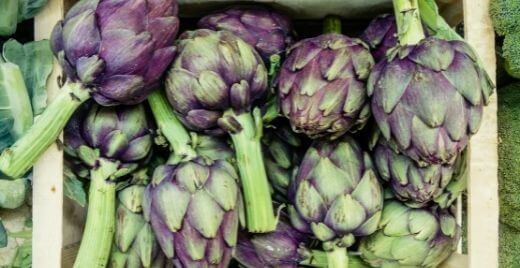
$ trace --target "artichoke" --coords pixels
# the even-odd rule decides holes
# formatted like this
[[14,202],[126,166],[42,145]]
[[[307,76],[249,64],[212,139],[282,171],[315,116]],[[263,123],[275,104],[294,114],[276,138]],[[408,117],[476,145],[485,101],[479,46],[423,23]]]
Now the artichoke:
[[302,40],[291,47],[280,71],[278,84],[280,104],[283,115],[288,118],[294,131],[300,133],[304,133],[312,138],[327,136],[333,139],[339,137],[348,131],[362,128],[370,116],[370,111],[366,88],[366,81],[374,64],[374,61],[366,45],[360,39],[353,39],[338,33],[328,33],[316,37]]
[[142,162],[148,159],[152,141],[149,125],[143,105],[131,106],[103,107],[94,104],[89,110],[87,114],[77,113],[65,130],[65,144],[66,152],[79,159],[90,168],[90,178],[89,199],[87,221],[80,249],[74,267],[88,267],[105,266],[107,263],[114,234],[116,189],[118,179],[133,172]]
[[398,44],[397,33],[397,27],[394,15],[387,14],[383,14],[378,16],[372,20],[368,26],[364,31],[360,37],[360,39],[367,43],[371,49],[372,54],[376,62],[378,62],[385,58],[386,52],[390,49],[394,47]]
[[262,122],[259,109],[254,107],[254,102],[262,98],[267,90],[267,72],[260,56],[253,48],[240,38],[227,31],[215,31],[203,29],[194,31],[189,31],[182,34],[178,43],[179,54],[167,76],[166,87],[167,97],[179,118],[189,129],[206,133],[215,134],[228,132],[231,136],[236,153],[236,157],[245,199],[248,229],[253,232],[266,232],[274,230],[276,222],[271,202],[269,186],[264,166],[260,140],[262,135]]
[[380,230],[369,236],[362,238],[360,242],[359,249],[362,258],[373,267],[436,267],[450,256],[455,250],[460,237],[460,228],[457,224],[454,215],[448,210],[442,210],[435,207],[429,208],[410,208],[399,202],[390,200],[385,203],[380,224]]
[[167,260],[160,250],[150,224],[144,218],[142,214],[142,201],[145,189],[145,185],[132,185],[118,192],[118,202],[116,212],[117,220],[115,226],[115,234],[109,266],[115,268],[133,267],[137,268],[142,267],[165,267]]
[[449,41],[431,37],[425,38],[416,1],[411,1],[416,3],[412,7],[396,5],[396,12],[400,45],[387,54],[387,58],[378,63],[371,74],[368,83],[368,92],[371,97],[371,107],[375,120],[385,139],[396,146],[400,151],[422,165],[427,164],[452,164],[457,156],[466,146],[471,135],[477,132],[482,118],[483,106],[487,104],[494,87],[485,71],[478,63],[477,57],[466,42],[455,40]]
[[[465,155],[458,157],[454,165],[444,164],[420,166],[410,158],[397,152],[382,141],[375,147],[373,154],[373,158],[379,174],[382,180],[386,182],[395,194],[397,199],[404,202],[409,206],[414,207],[423,207],[431,204],[432,201],[439,202],[439,205],[444,208],[449,207],[453,202],[465,188],[466,164],[466,160]],[[463,189],[452,190],[458,183]]]
[[282,54],[285,50],[287,46],[293,42],[291,21],[288,17],[276,11],[261,7],[247,6],[245,7],[235,7],[225,10],[213,13],[200,19],[198,23],[198,27],[204,29],[209,29],[217,31],[224,30],[229,31],[236,35],[255,48],[265,61],[269,62],[271,56]]
[[268,178],[274,191],[273,197],[277,202],[287,203],[287,192],[293,178],[295,176],[303,154],[307,148],[303,143],[306,142],[298,135],[291,131],[290,127],[283,125],[265,129],[265,133],[262,139],[264,154],[264,160]]
[[145,217],[151,224],[163,251],[168,258],[173,258],[177,267],[228,267],[232,252],[236,244],[239,221],[239,213],[238,209],[240,200],[239,188],[236,181],[238,177],[232,165],[222,159],[214,161],[203,157],[198,157],[190,161],[186,161],[176,165],[162,165],[155,170],[152,182],[146,189],[143,205]]
[[[337,246],[342,247],[350,247],[355,241],[355,237],[369,235],[376,231],[380,219],[383,202],[383,193],[368,153],[364,152],[353,138],[347,136],[332,142],[317,142],[308,149],[301,163],[296,178],[289,194],[292,204],[289,208],[292,225],[300,231],[314,234],[320,240],[325,242],[324,249],[329,250],[333,249]],[[330,262],[334,262],[333,256]],[[341,252],[340,256],[346,254]]]
[[177,5],[175,0],[81,0],[70,9],[63,20],[56,25],[51,36],[51,46],[67,78],[59,94],[39,118],[28,132],[0,157],[0,171],[13,178],[21,177],[39,157],[58,137],[66,123],[73,113],[81,104],[92,96],[101,105],[136,104],[144,100],[153,88],[159,86],[159,79],[173,59],[176,50],[173,44],[178,28]]
[[275,231],[267,234],[251,234],[244,232],[240,232],[238,236],[238,241],[234,257],[243,265],[247,267],[256,268],[265,267],[296,268],[299,263],[307,259],[308,255],[303,247],[309,240],[308,236],[293,228],[290,224],[280,221]]

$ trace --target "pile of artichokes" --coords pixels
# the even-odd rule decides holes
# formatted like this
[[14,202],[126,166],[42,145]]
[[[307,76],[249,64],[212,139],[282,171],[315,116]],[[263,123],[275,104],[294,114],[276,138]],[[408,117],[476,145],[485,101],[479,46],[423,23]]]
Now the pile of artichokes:
[[469,140],[478,130],[484,109],[494,88],[472,48],[463,41],[441,38],[423,23],[417,0],[394,0],[395,16],[385,15],[375,18],[359,38],[342,35],[340,18],[324,18],[323,34],[298,41],[290,17],[268,7],[238,6],[208,14],[199,21],[196,29],[185,31],[176,39],[179,23],[176,0],[81,0],[69,10],[64,20],[55,27],[52,37],[52,48],[67,77],[62,92],[27,134],[0,156],[0,171],[12,177],[21,176],[57,136],[66,123],[64,147],[75,173],[90,180],[87,224],[75,267],[228,267],[238,263],[245,267],[296,267],[303,265],[318,267],[436,267],[452,254],[462,234],[455,219],[453,203],[465,190],[467,177],[466,150]]

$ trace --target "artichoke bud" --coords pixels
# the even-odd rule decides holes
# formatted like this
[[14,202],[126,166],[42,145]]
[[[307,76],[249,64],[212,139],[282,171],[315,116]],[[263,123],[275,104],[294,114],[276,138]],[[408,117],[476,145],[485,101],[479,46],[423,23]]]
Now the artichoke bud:
[[243,110],[249,106],[249,93],[250,95],[249,85],[246,81],[242,80],[241,79],[240,83],[236,83],[231,86],[230,93],[231,105],[235,110],[239,112]]

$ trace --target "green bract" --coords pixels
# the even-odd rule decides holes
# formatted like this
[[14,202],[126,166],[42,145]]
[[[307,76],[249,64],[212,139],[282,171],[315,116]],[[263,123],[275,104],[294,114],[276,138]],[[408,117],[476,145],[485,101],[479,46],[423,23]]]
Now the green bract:
[[359,248],[362,258],[372,266],[390,268],[407,267],[411,268],[418,267],[433,268],[438,266],[456,250],[457,243],[460,237],[460,228],[457,224],[455,218],[451,212],[447,210],[441,210],[434,207],[421,209],[408,207],[397,201],[387,201],[385,203],[378,231],[371,235],[362,239]]

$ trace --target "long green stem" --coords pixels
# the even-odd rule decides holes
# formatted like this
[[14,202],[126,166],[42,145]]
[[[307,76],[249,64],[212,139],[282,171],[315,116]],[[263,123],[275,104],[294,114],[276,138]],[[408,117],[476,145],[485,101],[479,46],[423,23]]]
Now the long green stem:
[[276,225],[276,218],[274,214],[269,185],[264,165],[260,139],[261,139],[262,123],[259,113],[254,112],[255,116],[250,113],[235,114],[232,110],[226,113],[235,119],[240,124],[242,129],[236,133],[231,133],[231,137],[233,142],[244,195],[246,211],[247,227],[250,232],[259,233],[263,233],[273,231]]
[[15,33],[17,28],[18,18],[19,0],[0,0],[0,36],[7,36],[11,35]]
[[263,122],[268,123],[276,119],[279,115],[279,107],[278,103],[277,92],[275,88],[275,80],[280,68],[281,62],[281,58],[279,54],[275,54],[270,56],[269,61],[269,70],[268,75],[269,85],[268,100],[265,105],[265,109],[263,115]]
[[327,255],[327,263],[328,263],[327,267],[330,268],[348,268],[349,266],[349,260],[346,248],[337,246],[334,246],[331,251],[326,251]]
[[412,45],[416,44],[425,37],[421,21],[419,9],[418,0],[393,0],[394,9],[398,31],[398,38],[401,45]]
[[323,26],[323,33],[339,33],[339,35],[342,31],[341,19],[339,17],[335,16],[328,16],[324,19]]
[[188,132],[174,113],[163,91],[161,90],[156,90],[148,96],[148,101],[157,124],[161,133],[167,140],[171,146],[176,156],[180,159],[192,159],[196,154],[191,145],[191,138]]
[[83,237],[77,257],[74,264],[74,268],[83,268],[106,267],[110,253],[112,242],[114,236],[116,215],[115,216],[116,193],[116,183],[108,180],[117,170],[117,164],[108,160],[100,159],[99,166],[91,171],[91,179],[89,193],[88,213]]
[[90,92],[80,84],[76,83],[66,83],[59,94],[40,116],[28,131],[8,149],[4,150],[0,157],[0,171],[11,178],[18,178],[23,176],[50,145],[56,141],[59,135],[74,112],[81,104],[90,98]]

